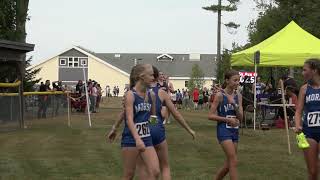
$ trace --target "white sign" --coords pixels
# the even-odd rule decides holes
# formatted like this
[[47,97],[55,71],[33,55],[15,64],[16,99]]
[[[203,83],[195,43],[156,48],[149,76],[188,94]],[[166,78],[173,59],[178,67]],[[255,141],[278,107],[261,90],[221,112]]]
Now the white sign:
[[240,78],[240,83],[251,84],[252,84],[256,81],[255,80],[256,73],[252,72],[239,72]]

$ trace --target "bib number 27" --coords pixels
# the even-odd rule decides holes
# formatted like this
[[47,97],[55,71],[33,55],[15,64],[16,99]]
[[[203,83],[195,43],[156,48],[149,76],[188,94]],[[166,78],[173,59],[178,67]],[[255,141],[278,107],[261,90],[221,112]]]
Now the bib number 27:
[[316,111],[318,112],[312,112],[308,113],[307,118],[308,123],[308,127],[319,127],[320,125],[320,111]]

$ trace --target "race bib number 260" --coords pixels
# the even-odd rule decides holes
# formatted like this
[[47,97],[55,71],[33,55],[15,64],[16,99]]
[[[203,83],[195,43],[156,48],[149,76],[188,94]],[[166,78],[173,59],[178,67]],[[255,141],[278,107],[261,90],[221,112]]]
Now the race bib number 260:
[[150,130],[148,124],[148,122],[144,122],[140,123],[136,123],[136,125],[135,123],[136,129],[138,133],[141,138],[148,137],[150,136]]
[[315,111],[317,112],[309,112],[307,115],[308,128],[309,127],[319,127],[320,125],[320,111]]

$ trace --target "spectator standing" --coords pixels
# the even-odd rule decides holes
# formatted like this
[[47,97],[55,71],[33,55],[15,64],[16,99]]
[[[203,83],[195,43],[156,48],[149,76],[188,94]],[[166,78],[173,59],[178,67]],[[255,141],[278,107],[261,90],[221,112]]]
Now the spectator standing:
[[80,94],[78,95],[81,96],[82,96],[82,94],[84,91],[84,86],[82,80],[79,80],[76,86],[76,93]]
[[180,109],[181,109],[182,103],[182,92],[181,94],[180,89],[178,89],[176,94],[177,96],[177,108]]
[[289,86],[294,89],[295,94],[298,95],[299,92],[297,84],[293,77],[291,77],[286,74],[284,75],[283,75],[281,79],[283,80],[284,85],[284,89],[285,89]]
[[102,89],[99,83],[98,85],[97,83],[96,87],[97,91],[96,105],[96,109],[97,113],[99,110],[99,106],[102,99]]
[[198,101],[199,109],[202,109],[204,101],[203,90],[201,89],[199,93],[199,97]]
[[92,113],[96,113],[96,102],[98,94],[97,87],[96,89],[97,84],[96,82],[91,86],[90,91],[90,102],[91,100],[90,105],[90,109]]
[[266,87],[266,85],[261,81],[261,77],[259,75],[256,79],[257,83],[256,81],[256,87],[255,87],[254,83],[252,87],[253,88],[252,90],[254,93],[254,88],[256,88],[256,92],[257,101],[260,101],[260,99],[262,95],[263,94]]
[[199,91],[197,87],[195,87],[192,94],[194,105],[194,109],[198,109],[199,97]]
[[171,99],[176,109],[177,109],[177,91],[173,91],[175,92],[171,93]]
[[113,96],[116,97],[117,89],[116,91],[116,86],[114,86],[113,91]]
[[187,90],[183,91],[183,108],[188,110],[189,108],[190,110],[189,104],[190,98],[188,90],[186,89]]
[[119,94],[119,87],[117,85],[116,90],[116,95],[118,98]]
[[[47,108],[50,102],[49,97],[48,95],[39,95],[38,99],[39,101],[38,118],[46,118],[46,114]],[[45,83],[46,84],[41,84],[40,87],[39,91],[42,92],[50,91],[51,90],[50,85],[50,80],[46,80]]]
[[[62,99],[64,98],[61,98],[65,95],[61,94],[57,94],[52,97],[54,97],[53,101],[53,105],[55,114],[56,117],[59,113],[59,111],[61,104],[62,106]],[[56,81],[52,83],[53,86],[53,90],[56,91],[64,91],[64,89],[62,85],[62,82],[60,81]]]

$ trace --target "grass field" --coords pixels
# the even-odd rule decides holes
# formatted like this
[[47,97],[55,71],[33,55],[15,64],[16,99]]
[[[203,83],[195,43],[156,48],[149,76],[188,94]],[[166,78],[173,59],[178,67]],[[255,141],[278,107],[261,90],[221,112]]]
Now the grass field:
[[[0,173],[1,179],[88,179],[120,179],[122,169],[119,137],[116,143],[112,144],[106,143],[104,135],[110,128],[120,110],[120,99],[114,99],[108,102],[105,101],[99,113],[93,115],[92,128],[88,128],[86,116],[79,114],[72,114],[72,128],[67,127],[66,118],[39,120],[32,122],[27,129],[0,133]],[[175,122],[167,126],[167,139],[169,146],[170,163],[172,172],[173,180],[202,180],[211,179],[225,159],[224,155],[216,139],[216,133],[215,122],[207,121],[207,111],[196,112],[188,111],[181,111],[185,118],[197,133],[197,138],[194,142],[183,128]],[[301,151],[297,149],[293,133],[291,137],[293,155],[288,155],[287,150],[285,131],[276,129],[264,132],[245,129],[242,136],[241,134],[238,154],[239,162],[238,169],[240,179],[247,180],[300,180],[307,179],[305,165]]]

